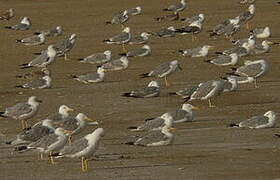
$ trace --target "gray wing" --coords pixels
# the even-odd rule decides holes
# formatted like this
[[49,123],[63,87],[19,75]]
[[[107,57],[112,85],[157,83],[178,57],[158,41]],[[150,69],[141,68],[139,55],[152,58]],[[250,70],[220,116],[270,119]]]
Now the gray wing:
[[269,118],[265,116],[255,116],[247,120],[240,122],[239,125],[241,127],[249,127],[253,128],[261,125],[267,124],[269,122]]
[[145,131],[147,131],[159,128],[163,126],[165,121],[163,121],[165,120],[159,117],[155,118],[154,119],[145,121],[145,123],[144,123],[139,126],[138,125],[138,130]]
[[46,80],[42,79],[36,79],[28,83],[23,85],[24,88],[33,88],[31,89],[36,88],[41,88],[46,85]]
[[175,32],[171,30],[167,29],[163,29],[161,30],[155,34],[161,37],[166,37],[175,36]]
[[159,95],[159,88],[157,87],[147,87],[140,89],[136,90],[132,90],[130,93],[130,96],[137,97],[154,97]]
[[98,73],[92,72],[93,73],[89,73],[82,75],[78,76],[78,79],[81,81],[96,81],[100,79],[100,77]]
[[136,145],[140,145],[147,146],[145,145],[149,144],[161,141],[167,140],[167,137],[162,133],[160,132],[162,131],[152,131],[150,132],[136,140],[135,143]]
[[128,52],[127,55],[128,57],[141,56],[145,56],[149,54],[148,50],[143,48],[137,48],[139,49],[135,49],[133,50]]
[[197,90],[198,86],[194,86],[192,87],[183,89],[176,92],[176,94],[183,97],[184,98],[188,98]]
[[62,155],[69,155],[77,153],[83,150],[88,147],[88,140],[83,137],[84,138],[78,139],[80,140],[75,141],[70,145],[64,147],[60,152]]
[[193,120],[193,116],[192,118],[191,114],[184,110],[181,109],[174,111],[168,113],[173,117],[174,122],[179,121],[191,121]]
[[211,59],[211,63],[218,65],[223,65],[231,63],[231,57],[227,55],[221,55],[216,58],[212,60]]
[[58,122],[63,120],[63,118],[61,114],[57,113],[56,113],[54,114],[53,114],[47,117],[47,119],[52,120],[54,122]]
[[265,28],[256,28],[253,30],[253,34],[256,35],[262,33],[263,33],[264,29]]
[[57,135],[53,133],[54,134],[49,134],[39,139],[35,142],[32,143],[28,145],[28,147],[35,148],[39,147],[45,149],[47,149],[49,145],[50,145],[56,142],[57,140],[58,142],[58,137]]
[[119,67],[123,67],[123,65],[122,61],[121,61],[118,59],[114,60],[113,60],[109,62],[102,65],[103,68],[107,70],[110,69],[114,69]]
[[149,73],[149,76],[160,76],[165,73],[169,71],[170,71],[171,68],[170,67],[169,62],[165,62],[167,63],[164,63],[158,66],[152,71]]
[[76,130],[79,126],[77,119],[74,117],[69,117],[65,118],[60,124],[60,128],[61,127],[66,130],[72,131]]
[[34,142],[41,138],[41,137],[45,137],[43,136],[53,133],[53,130],[47,127],[43,126],[40,124],[36,125],[36,126],[29,129],[23,130],[24,131],[20,133],[16,136],[20,139],[27,141]]
[[49,58],[47,54],[47,51],[45,51],[40,55],[38,56],[29,63],[29,66],[32,66],[41,65],[45,63],[49,60]]
[[243,56],[249,53],[247,51],[245,48],[241,47],[235,47],[224,51],[223,54],[228,55],[233,54],[231,53],[235,53],[239,56]]
[[107,61],[109,61],[109,59],[107,59],[106,55],[102,53],[95,53],[97,54],[93,54],[85,58],[84,59],[83,61],[91,63],[103,63]]
[[170,5],[167,9],[170,11],[176,11],[180,10],[184,8],[184,5],[180,3],[178,3],[176,4]]
[[11,27],[12,29],[17,30],[28,30],[30,27],[30,25],[20,23],[20,24],[15,25]]
[[28,113],[32,112],[32,109],[30,105],[26,103],[19,103],[15,105],[6,109],[6,112],[8,113],[4,114],[10,117],[16,117],[20,116],[24,114],[28,114]]
[[196,47],[198,48],[188,49],[184,52],[184,55],[196,56],[200,54],[201,48],[202,47]]
[[122,33],[111,38],[110,37],[110,41],[115,42],[121,43],[130,39],[130,37],[129,33],[122,32]]
[[259,62],[258,64],[254,64],[242,66],[237,69],[236,73],[242,75],[248,76],[250,77],[254,77],[258,75],[259,73],[263,71],[262,65]]
[[129,44],[142,44],[147,42],[148,40],[149,39],[145,39],[141,36],[132,36],[130,40]]
[[208,81],[206,82],[201,84],[197,89],[192,95],[191,98],[196,99],[200,99],[208,95],[216,86],[212,85],[213,81]]
[[41,42],[40,36],[39,38],[36,34],[36,36],[33,36],[22,39],[21,42],[26,43],[33,44]]

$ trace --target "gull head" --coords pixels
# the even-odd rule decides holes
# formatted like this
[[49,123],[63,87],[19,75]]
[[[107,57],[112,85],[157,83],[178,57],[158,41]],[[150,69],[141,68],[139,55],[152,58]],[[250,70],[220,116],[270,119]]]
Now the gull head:
[[68,107],[69,106],[63,105],[62,104],[59,108],[59,114],[60,114],[68,116],[68,112],[73,111],[75,111],[73,109]]
[[276,113],[272,111],[268,111],[263,115],[269,118],[269,122],[271,122],[271,123],[275,121],[276,119]]
[[167,28],[168,30],[175,31],[176,29],[172,26],[171,26]]
[[125,27],[123,30],[123,32],[128,33],[130,33],[130,28],[129,27]]
[[159,87],[159,83],[156,81],[151,81],[148,85],[148,87]]
[[104,73],[106,71],[102,68],[104,67],[98,67],[97,72],[99,74]]
[[140,6],[138,6],[134,8],[138,11],[136,12],[139,12],[140,13],[142,9]]
[[148,45],[143,45],[142,48],[144,49],[151,50],[150,46]]
[[42,102],[42,101],[35,96],[32,96],[28,98],[28,104],[38,104]]
[[30,19],[27,17],[23,17],[23,19],[21,21],[22,25],[23,24],[31,25]]
[[196,110],[200,109],[199,108],[190,104],[186,104],[188,103],[182,105],[182,109],[186,111]]
[[197,15],[199,16],[200,21],[204,21],[205,17],[205,16],[206,15],[202,14]]
[[107,56],[110,60],[111,56],[111,51],[110,50],[106,50],[105,52],[104,50],[104,54],[106,55],[106,58]]
[[252,4],[248,7],[248,11],[252,14],[256,13],[255,12],[255,6],[256,5]]

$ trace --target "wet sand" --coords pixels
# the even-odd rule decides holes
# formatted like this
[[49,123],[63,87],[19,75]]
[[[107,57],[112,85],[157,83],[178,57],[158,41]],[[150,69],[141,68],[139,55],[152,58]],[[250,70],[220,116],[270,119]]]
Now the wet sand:
[[[186,179],[190,180],[249,179],[259,180],[280,178],[280,139],[273,136],[275,132],[279,134],[279,124],[276,128],[255,130],[247,129],[227,128],[226,125],[232,122],[238,122],[254,115],[258,115],[270,110],[279,112],[280,69],[279,64],[279,52],[280,46],[273,46],[271,52],[263,55],[247,57],[241,60],[249,60],[266,59],[271,65],[271,71],[259,80],[259,88],[255,89],[253,84],[241,85],[237,92],[228,93],[214,99],[216,108],[208,108],[207,101],[195,101],[191,103],[201,108],[196,113],[196,120],[192,123],[185,123],[176,125],[175,140],[173,145],[162,147],[133,147],[122,144],[136,134],[125,129],[129,126],[140,124],[144,119],[157,116],[163,113],[180,107],[183,101],[178,97],[168,96],[168,92],[172,92],[187,86],[219,77],[229,71],[229,67],[221,68],[203,62],[205,58],[185,58],[176,53],[179,49],[185,49],[207,44],[214,45],[215,49],[210,52],[210,57],[214,56],[214,51],[219,51],[232,46],[228,40],[223,37],[211,40],[206,30],[210,30],[214,25],[221,22],[226,18],[234,17],[247,8],[239,5],[237,0],[231,1],[198,0],[189,2],[189,8],[183,12],[181,16],[190,16],[201,12],[205,14],[206,18],[203,31],[195,42],[191,42],[191,36],[179,36],[172,38],[151,38],[149,44],[152,48],[152,56],[141,58],[131,58],[128,70],[118,72],[109,72],[105,74],[105,82],[87,85],[74,81],[70,78],[70,74],[80,74],[97,69],[94,65],[78,63],[76,59],[111,48],[115,56],[122,50],[122,46],[102,44],[102,40],[121,32],[121,27],[117,25],[105,25],[106,21],[110,20],[114,12],[139,5],[143,6],[143,14],[131,18],[127,24],[131,29],[133,34],[145,31],[153,31],[172,25],[179,28],[182,23],[166,21],[156,23],[153,18],[166,14],[160,10],[173,1],[169,0],[142,1],[138,3],[129,0],[109,1],[88,1],[63,0],[57,1],[14,0],[1,2],[1,10],[13,7],[17,16],[8,22],[1,22],[1,27],[17,23],[20,17],[27,16],[31,18],[32,28],[27,31],[12,31],[0,27],[0,47],[1,77],[0,86],[1,110],[17,102],[25,101],[30,95],[36,95],[44,101],[36,117],[29,121],[31,125],[44,118],[49,114],[56,111],[61,104],[65,104],[75,109],[75,113],[83,112],[90,117],[99,121],[106,132],[96,158],[90,161],[89,171],[83,174],[80,169],[80,161],[76,159],[58,159],[56,165],[52,165],[45,161],[39,161],[35,152],[29,152],[20,154],[13,152],[12,148],[4,144],[0,144],[0,179],[27,179],[119,179],[123,180],[142,179]],[[26,81],[16,79],[15,75],[29,71],[19,69],[18,65],[32,60],[34,53],[46,48],[48,44],[53,43],[64,37],[49,38],[45,45],[30,47],[15,43],[15,40],[28,36],[37,30],[42,30],[59,25],[65,30],[64,36],[76,33],[78,38],[75,46],[69,55],[70,60],[66,61],[62,58],[57,58],[55,62],[49,67],[52,72],[53,84],[52,89],[33,90],[14,89],[15,85]],[[152,79],[140,79],[139,74],[148,72],[156,66],[164,62],[178,58],[184,71],[176,73],[169,78],[173,85],[165,88],[163,79],[159,80],[162,88],[160,97],[148,99],[135,99],[120,97],[121,93],[144,86]],[[250,23],[251,27],[271,26],[272,36],[271,40],[280,42],[279,22],[279,6],[274,1],[258,0],[256,7],[256,15]],[[10,119],[0,119],[0,132],[8,138],[12,137],[20,131],[20,123]],[[237,38],[247,36],[248,30],[243,26],[241,31],[233,37]],[[88,128],[76,138],[92,131],[96,127],[92,126]],[[128,50],[139,46],[128,45]],[[0,141],[6,139],[0,135]]]

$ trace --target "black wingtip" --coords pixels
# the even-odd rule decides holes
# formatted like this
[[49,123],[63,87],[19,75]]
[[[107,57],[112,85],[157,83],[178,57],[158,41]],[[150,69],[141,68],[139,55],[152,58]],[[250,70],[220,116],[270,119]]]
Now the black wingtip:
[[10,26],[5,26],[4,28],[8,29],[12,29],[12,27]]
[[277,137],[280,137],[280,134],[273,134]]
[[238,69],[234,67],[231,68],[232,71],[236,71]]
[[146,78],[149,77],[149,73],[146,73],[138,75],[142,78]]
[[49,156],[55,157],[60,155],[59,152],[57,153],[53,153],[48,156],[51,157]]
[[76,60],[80,61],[83,61],[85,59],[83,58],[80,58]]
[[232,72],[228,73],[226,73],[227,75],[238,76],[238,75]]
[[19,147],[15,147],[14,150],[15,151],[22,151],[27,150],[27,146],[17,146]]
[[121,94],[121,96],[126,97],[131,97],[130,93],[125,93]]
[[168,8],[164,8],[164,9],[161,10],[163,11],[169,11],[169,9]]
[[124,144],[129,145],[134,145],[134,142],[127,142]]
[[107,25],[112,24],[111,21],[106,21],[105,24]]
[[77,75],[71,74],[71,78],[78,78],[78,76]]
[[33,34],[36,35],[40,35],[42,33],[38,32],[34,32]]
[[223,55],[222,54],[224,53],[222,52],[215,52],[215,54]]
[[211,63],[211,60],[206,60],[203,62],[210,63]]
[[19,88],[23,88],[23,86],[21,85],[17,85],[14,87]]
[[41,55],[43,53],[32,53],[35,55]]
[[175,92],[169,92],[168,95],[175,96],[178,94]]
[[150,121],[156,119],[154,118],[148,118],[144,120],[145,122]]
[[119,53],[120,56],[127,56],[127,54],[125,53]]
[[16,42],[19,43],[22,41],[18,39],[17,38]]
[[110,40],[109,39],[106,39],[102,41],[104,42],[107,43],[105,42],[110,42]]
[[183,100],[184,98],[184,103],[189,101],[190,99],[190,95],[189,97],[184,97]]
[[12,144],[12,141],[6,141],[5,144],[10,145]]
[[137,127],[135,126],[131,126],[126,129],[133,130],[137,129]]
[[229,127],[239,127],[239,125],[234,123],[232,123],[227,126]]

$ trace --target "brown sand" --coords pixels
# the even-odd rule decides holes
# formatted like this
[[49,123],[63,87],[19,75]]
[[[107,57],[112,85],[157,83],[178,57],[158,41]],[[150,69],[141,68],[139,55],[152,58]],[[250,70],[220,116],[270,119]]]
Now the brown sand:
[[[197,41],[191,42],[191,36],[178,36],[174,38],[151,38],[150,43],[153,52],[150,57],[132,59],[128,69],[124,71],[106,73],[105,82],[96,84],[88,85],[81,84],[70,79],[69,75],[74,73],[78,74],[94,70],[96,66],[78,63],[75,59],[87,56],[92,53],[112,49],[114,56],[121,51],[121,46],[103,44],[102,40],[120,32],[121,27],[117,25],[105,25],[105,21],[110,20],[113,13],[123,9],[139,5],[143,6],[143,14],[131,18],[128,23],[133,33],[156,30],[170,25],[181,26],[180,22],[172,22],[166,21],[159,23],[154,22],[153,18],[165,14],[160,10],[174,1],[168,0],[159,0],[135,2],[130,0],[106,1],[49,0],[45,1],[25,0],[1,1],[1,10],[13,7],[16,11],[16,17],[8,22],[1,22],[1,26],[17,23],[20,17],[25,16],[30,17],[33,25],[30,31],[13,31],[1,28],[0,43],[1,79],[0,83],[1,109],[20,101],[24,101],[31,95],[37,95],[44,101],[39,112],[34,119],[30,120],[30,124],[37,122],[56,110],[62,104],[66,104],[75,109],[76,113],[81,111],[101,122],[106,131],[106,135],[98,152],[100,156],[94,160],[90,161],[90,167],[88,173],[82,173],[80,169],[80,161],[76,159],[59,159],[57,165],[52,165],[44,161],[38,161],[36,153],[30,152],[22,154],[14,153],[12,148],[4,144],[0,145],[0,179],[41,179],[128,179],[183,179],[197,180],[222,179],[253,179],[268,180],[280,178],[280,139],[272,135],[279,132],[279,128],[254,130],[230,128],[225,127],[228,123],[240,121],[254,115],[261,114],[268,110],[279,111],[279,60],[278,56],[279,46],[273,46],[271,53],[242,59],[254,60],[265,58],[271,65],[271,72],[260,79],[260,88],[255,89],[253,84],[242,85],[237,92],[229,93],[214,99],[217,108],[208,108],[207,102],[192,102],[200,108],[195,122],[178,125],[174,144],[169,146],[148,148],[123,145],[134,134],[126,130],[127,126],[136,125],[146,118],[153,117],[180,107],[182,100],[177,97],[170,97],[167,93],[184,87],[188,85],[217,78],[227,72],[230,68],[220,68],[203,62],[204,58],[191,59],[182,57],[175,52],[179,49],[191,48],[204,44],[216,45],[215,50],[222,50],[232,45],[223,36],[215,40],[209,38],[205,31],[200,34]],[[27,72],[19,69],[18,65],[27,62],[33,58],[32,54],[46,48],[48,43],[53,43],[62,38],[50,38],[44,46],[28,47],[15,43],[16,39],[25,37],[37,30],[46,29],[60,24],[65,31],[65,36],[75,32],[78,36],[77,42],[70,55],[71,60],[65,61],[59,57],[50,67],[53,77],[53,88],[41,90],[25,90],[15,89],[14,86],[23,81],[15,79],[15,75]],[[167,88],[161,79],[162,91],[160,98],[138,99],[122,98],[120,94],[129,90],[144,86],[152,79],[140,79],[138,75],[149,71],[158,64],[178,58],[184,70],[171,76],[172,86]],[[204,30],[209,30],[216,24],[228,18],[235,16],[247,8],[238,4],[238,0],[227,1],[203,0],[189,1],[189,8],[183,12],[183,16],[190,16],[201,12],[206,14],[206,20]],[[272,41],[279,41],[279,6],[274,1],[258,0],[256,14],[251,23],[252,28],[269,25],[273,32]],[[10,138],[20,131],[20,123],[10,119],[1,119],[0,126],[0,132]],[[235,37],[246,37],[248,32],[244,27]],[[95,127],[89,127],[80,136],[92,131]],[[132,49],[136,46],[128,46]]]

